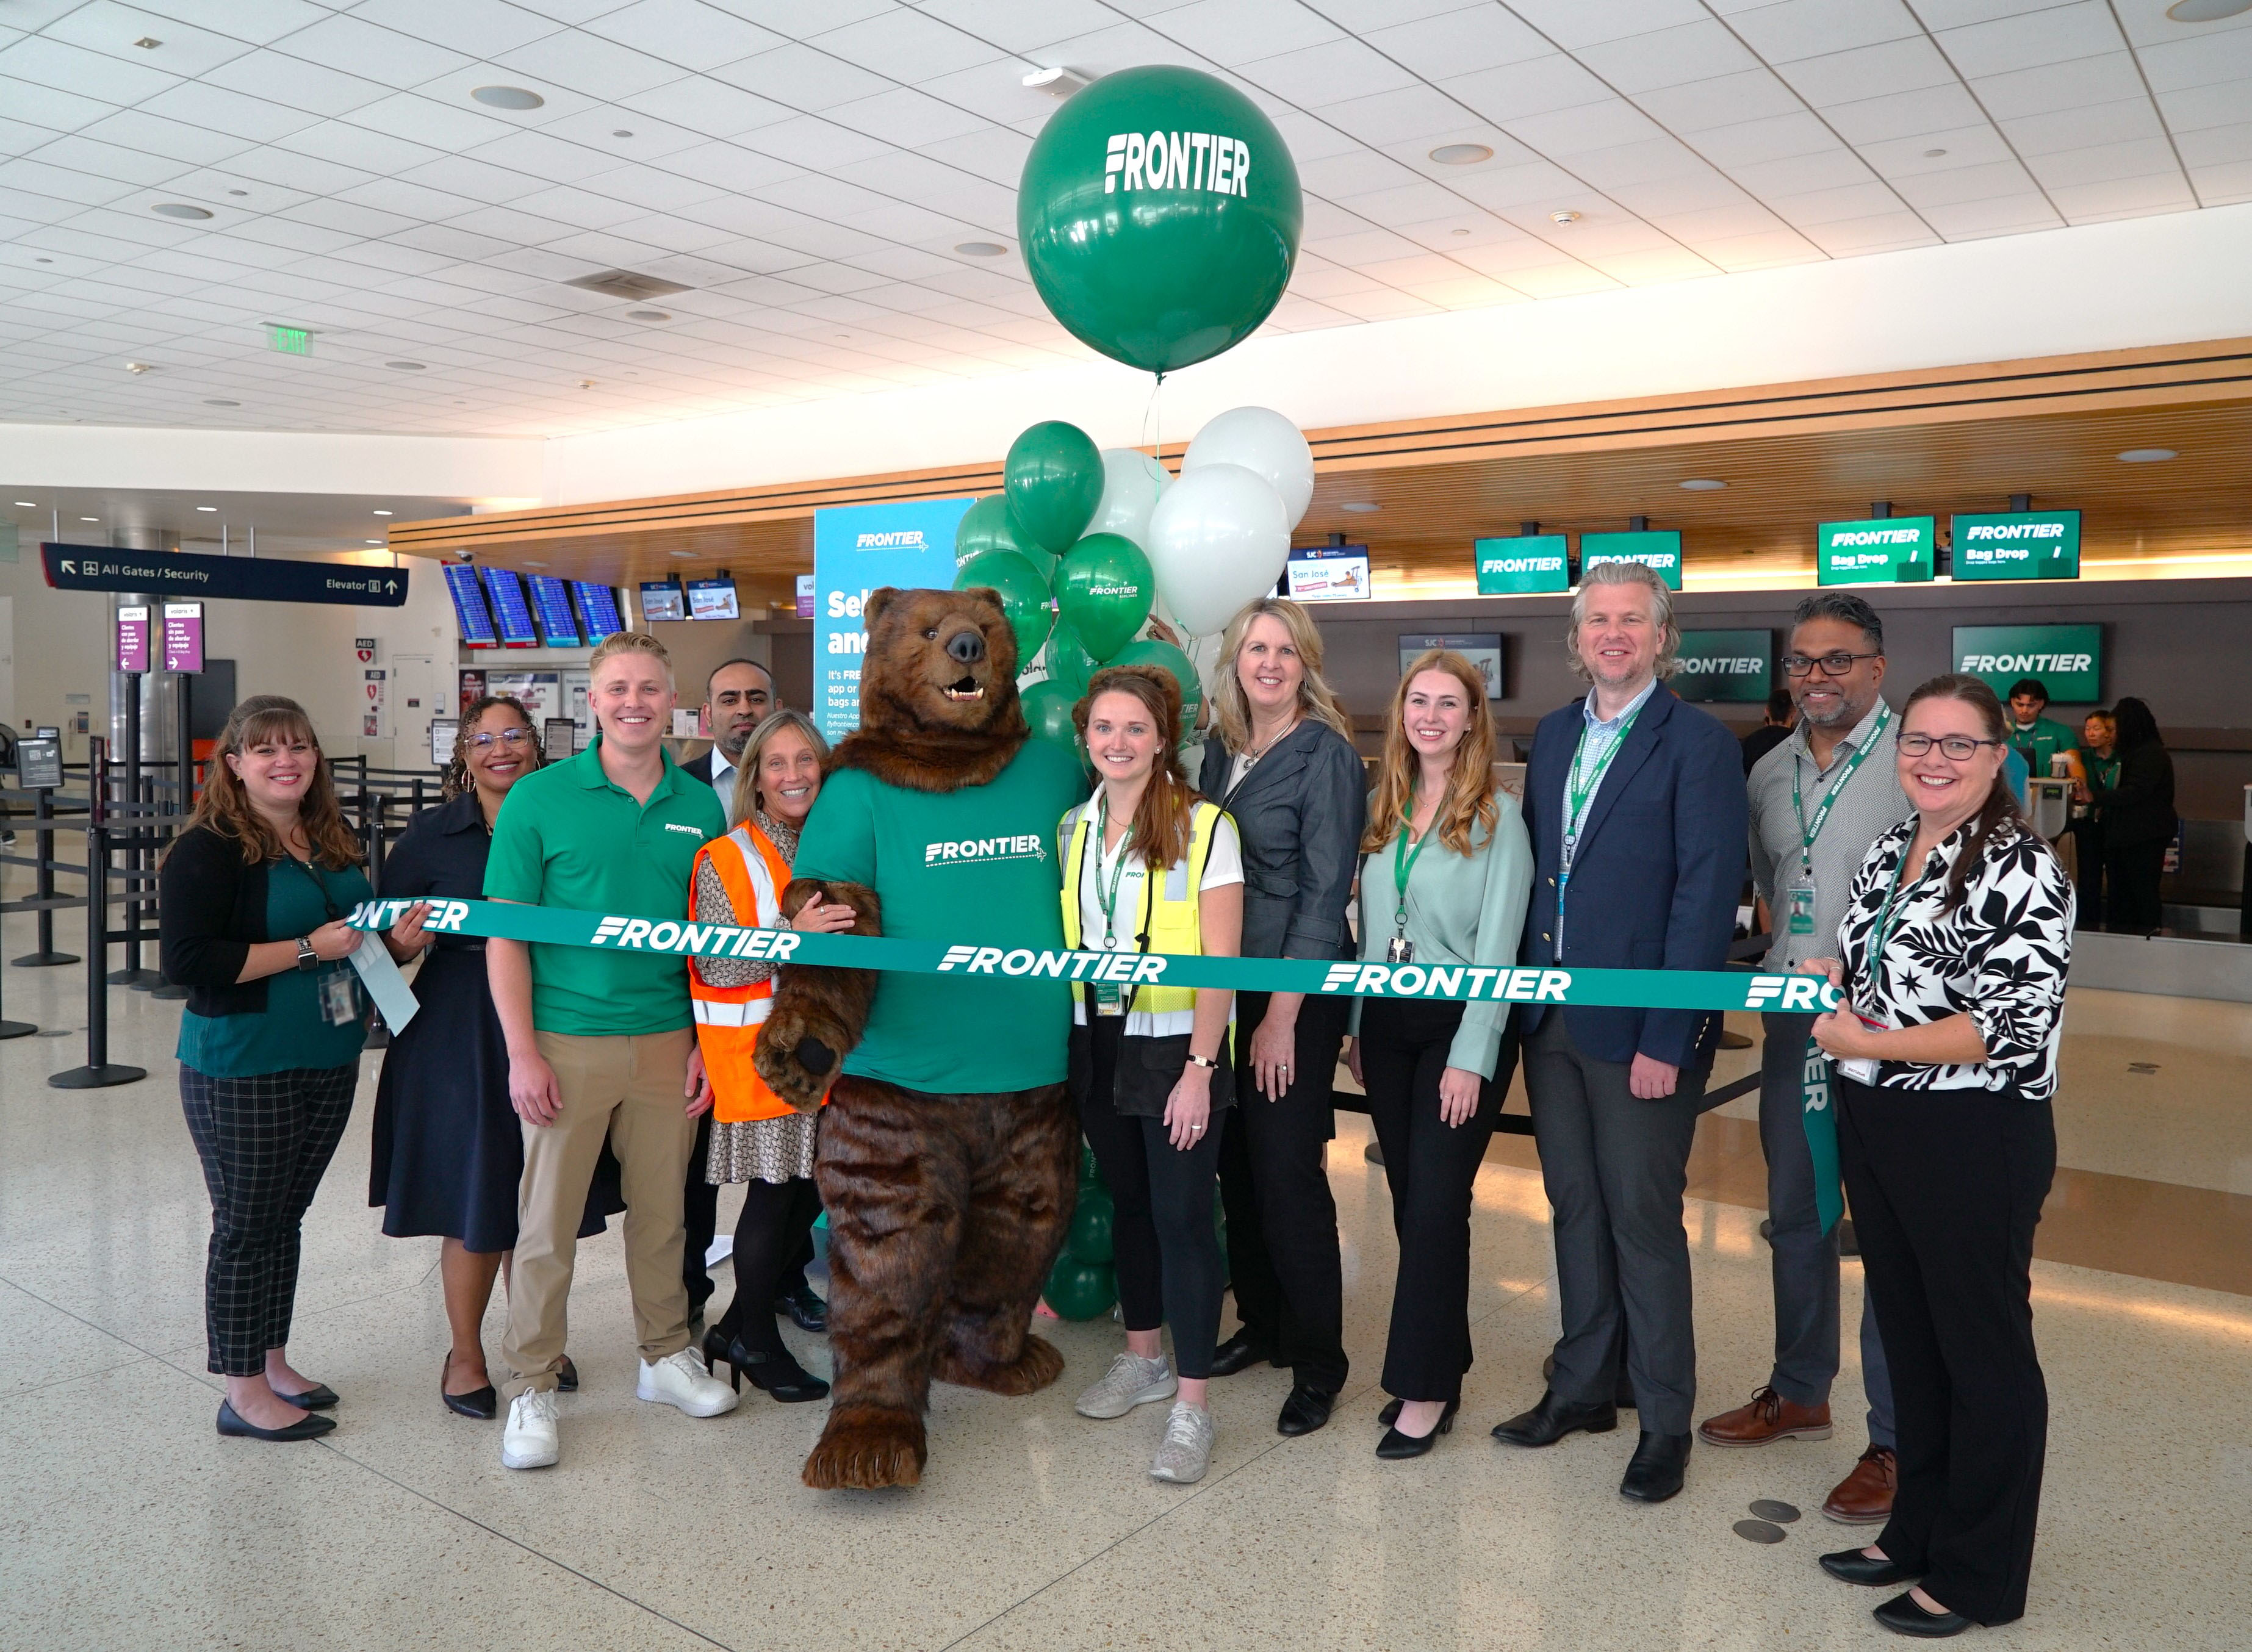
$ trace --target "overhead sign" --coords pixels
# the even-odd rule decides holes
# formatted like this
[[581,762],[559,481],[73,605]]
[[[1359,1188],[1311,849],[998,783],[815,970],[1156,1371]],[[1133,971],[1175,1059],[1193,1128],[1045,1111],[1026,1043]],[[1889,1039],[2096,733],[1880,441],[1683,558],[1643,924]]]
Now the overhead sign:
[[145,606],[120,607],[115,614],[115,670],[140,674],[149,670],[150,647],[150,609]]
[[41,545],[45,577],[50,587],[68,590],[124,592],[160,596],[398,607],[407,600],[410,578],[407,568],[156,552],[47,543]]
[[2004,698],[2017,680],[2029,677],[2041,681],[2053,702],[2068,705],[2094,705],[2101,702],[2102,627],[2096,624],[1953,628],[1952,652],[1957,671],[1978,677]]
[[1477,586],[1479,595],[1560,593],[1568,590],[1567,538],[1562,533],[1477,539],[1474,545]]
[[1370,554],[1366,545],[1294,548],[1289,551],[1286,566],[1287,591],[1291,599],[1304,602],[1316,602],[1367,600],[1371,594]]
[[1607,562],[1629,561],[1640,562],[1660,573],[1669,590],[1682,590],[1681,535],[1679,531],[1644,531],[1616,533],[1582,534],[1580,540],[1583,578],[1585,569]]
[[1818,529],[1818,585],[1929,582],[1935,575],[1936,519],[1928,517],[1889,517],[1820,524]]
[[204,605],[199,602],[164,602],[162,613],[163,670],[173,672],[200,673],[205,668],[204,639]]
[[1774,685],[1774,633],[1768,629],[1682,631],[1679,642],[1680,670],[1667,684],[1682,700],[1700,703],[1764,704]]
[[869,593],[879,587],[949,589],[955,575],[954,546],[956,528],[975,500],[956,499],[818,509],[815,514],[814,716],[825,737],[837,739],[858,727],[860,663],[866,643],[862,614]]
[[1957,580],[1995,580],[2078,579],[2080,571],[2081,511],[2051,511],[1953,516],[1951,524],[1952,574]]

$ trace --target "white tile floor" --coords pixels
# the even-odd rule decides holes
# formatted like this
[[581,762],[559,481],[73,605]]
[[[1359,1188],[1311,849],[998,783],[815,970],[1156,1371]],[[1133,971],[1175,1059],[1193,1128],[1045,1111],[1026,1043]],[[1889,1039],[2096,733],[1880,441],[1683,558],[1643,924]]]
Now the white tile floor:
[[[1813,1511],[1864,1443],[1850,1346],[1831,1442],[1695,1455],[1686,1495],[1653,1510],[1615,1496],[1632,1435],[1578,1436],[1544,1454],[1501,1448],[1485,1429],[1533,1399],[1553,1322],[1545,1203],[1533,1174],[1491,1164],[1479,1179],[1473,1305],[1477,1350],[1459,1429],[1425,1460],[1387,1465],[1372,1456],[1394,1254],[1380,1170],[1362,1163],[1363,1123],[1346,1114],[1331,1161],[1346,1246],[1351,1385],[1330,1428],[1296,1442],[1272,1432],[1288,1377],[1265,1368],[1214,1384],[1219,1442],[1213,1474],[1192,1489],[1146,1479],[1163,1407],[1098,1425],[1073,1415],[1070,1399],[1120,1345],[1109,1322],[1051,1329],[1071,1367],[1054,1389],[1023,1400],[938,1389],[928,1478],[910,1493],[812,1494],[796,1474],[824,1411],[748,1396],[734,1415],[699,1423],[634,1400],[632,1336],[615,1235],[583,1245],[572,1344],[586,1387],[564,1401],[564,1461],[536,1475],[499,1468],[497,1429],[446,1414],[434,1393],[445,1336],[433,1241],[386,1241],[366,1204],[366,1099],[309,1218],[294,1357],[344,1393],[340,1429],[319,1444],[280,1448],[215,1436],[216,1379],[204,1373],[199,1278],[209,1212],[171,1078],[175,1007],[115,992],[115,1059],[148,1065],[146,1082],[90,1093],[51,1090],[45,1074],[82,1059],[72,1038],[0,1044],[0,1649],[257,1648],[1811,1648],[1891,1644],[1865,1615],[1878,1597],[1827,1582],[1813,1557],[1852,1540]],[[2252,1494],[2252,1300],[2040,1263],[2035,1307],[2054,1407],[2042,1534],[2028,1618],[1985,1638],[2015,1648],[2239,1648],[2252,1613],[2245,1507]],[[1697,1260],[1704,1410],[1734,1405],[1764,1378],[1770,1322],[1757,1211],[1696,1202],[1686,1215]],[[5,969],[6,1010],[52,1030],[83,1026],[83,973]],[[1755,1546],[1730,1531],[1760,1496],[1806,1510],[1780,1545]],[[8,919],[0,956],[28,948],[28,921]],[[790,1333],[808,1364],[826,1368],[822,1343]]]

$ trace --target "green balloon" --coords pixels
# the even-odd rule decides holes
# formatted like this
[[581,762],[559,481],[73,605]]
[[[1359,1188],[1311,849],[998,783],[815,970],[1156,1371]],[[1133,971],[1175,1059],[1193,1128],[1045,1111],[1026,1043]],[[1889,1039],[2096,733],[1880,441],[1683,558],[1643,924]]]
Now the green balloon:
[[1301,239],[1304,210],[1298,174],[1280,132],[1247,97],[1210,74],[1162,64],[1126,69],[1102,77],[1048,116],[1020,175],[1018,210],[1019,240],[1036,290],[1061,324],[1095,351],[1141,370],[1165,373],[1222,353],[1257,329],[1286,290]]
[[1091,1144],[1083,1138],[1080,1170],[1080,1184],[1081,1188],[1103,1185],[1098,1161]]
[[1080,1262],[1067,1252],[1058,1260],[1043,1292],[1043,1299],[1063,1320],[1088,1321],[1108,1311],[1116,1301],[1116,1275],[1112,1267]]
[[1089,678],[1100,665],[1070,622],[1060,618],[1051,629],[1047,645],[1047,680],[1069,695],[1074,705],[1086,693]]
[[1098,448],[1082,430],[1064,421],[1050,420],[1030,427],[1012,442],[1004,461],[1004,479],[1009,523],[1018,538],[1060,556],[1083,534],[1101,500],[1106,475]]
[[1017,640],[1019,670],[1029,663],[1046,638],[1054,616],[1050,606],[1046,582],[1028,559],[1016,551],[993,550],[982,552],[958,568],[952,588],[959,591],[984,586],[996,590],[1001,597],[1003,608]]
[[[1080,696],[1050,680],[1034,684],[1020,692],[1020,708],[1033,738],[1051,740],[1078,754],[1079,744],[1073,713]],[[1088,1174],[1082,1170],[1083,1181]]]
[[1201,684],[1194,667],[1184,651],[1171,644],[1155,638],[1143,638],[1127,643],[1105,663],[1111,666],[1142,665],[1157,667],[1171,674],[1181,691],[1184,725],[1191,723],[1202,698]]
[[1132,639],[1148,616],[1154,600],[1156,583],[1148,556],[1129,540],[1117,534],[1098,533],[1079,540],[1060,561],[1054,582],[1060,617],[1070,622],[1092,656],[1106,663]]
[[1053,554],[1028,540],[1019,538],[1009,523],[1006,496],[998,494],[978,499],[963,516],[957,529],[956,549],[957,569],[987,552],[1009,551],[1022,554],[1045,580],[1052,577],[1056,559]]
[[1081,1191],[1067,1232],[1066,1253],[1081,1263],[1106,1267],[1113,1265],[1115,1206],[1111,1195],[1101,1188],[1092,1188]]

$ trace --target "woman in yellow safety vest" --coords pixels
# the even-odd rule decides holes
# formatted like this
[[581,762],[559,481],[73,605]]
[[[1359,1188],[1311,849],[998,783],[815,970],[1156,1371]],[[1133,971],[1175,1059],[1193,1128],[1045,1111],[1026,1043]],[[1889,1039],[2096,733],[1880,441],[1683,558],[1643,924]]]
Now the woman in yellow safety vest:
[[[1228,989],[1075,983],[1071,1075],[1082,1126],[1115,1202],[1114,1253],[1128,1348],[1076,1403],[1081,1415],[1107,1419],[1178,1394],[1150,1473],[1157,1480],[1192,1484],[1206,1472],[1214,1433],[1205,1399],[1219,1329],[1224,1267],[1213,1222],[1221,1111],[1233,1100]],[[1191,789],[1180,761],[1181,698],[1176,681],[1162,669],[1128,666],[1098,670],[1074,718],[1101,781],[1092,798],[1060,823],[1063,923],[1069,947],[1185,955],[1236,956],[1240,951],[1243,878],[1240,843],[1231,818]],[[1172,1326],[1178,1382],[1160,1348],[1160,1327]]]
[[[818,1114],[799,1114],[773,1093],[755,1072],[752,1056],[774,995],[774,964],[705,956],[692,961],[689,984],[698,1039],[713,1092],[713,1122],[705,1174],[713,1185],[743,1183],[747,1192],[733,1239],[734,1298],[703,1343],[707,1366],[726,1363],[738,1392],[744,1378],[785,1404],[824,1399],[830,1385],[803,1370],[782,1339],[773,1308],[782,1274],[821,1208],[813,1177]],[[829,747],[804,714],[786,709],[772,713],[754,730],[740,762],[729,813],[734,829],[703,847],[693,867],[690,917],[695,922],[782,927],[779,900],[789,883],[800,830],[820,790]],[[826,934],[847,929],[854,920],[850,908],[815,899],[789,927]]]

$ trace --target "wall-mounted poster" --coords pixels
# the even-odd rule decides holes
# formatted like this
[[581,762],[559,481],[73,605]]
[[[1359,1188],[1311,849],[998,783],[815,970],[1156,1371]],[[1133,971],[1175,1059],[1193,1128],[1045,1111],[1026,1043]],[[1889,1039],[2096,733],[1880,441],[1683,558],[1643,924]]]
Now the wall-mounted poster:
[[817,510],[815,517],[814,718],[826,738],[837,739],[858,727],[860,663],[866,642],[862,615],[867,595],[879,587],[949,589],[955,575],[954,541],[958,524],[974,500],[958,499],[843,507]]

